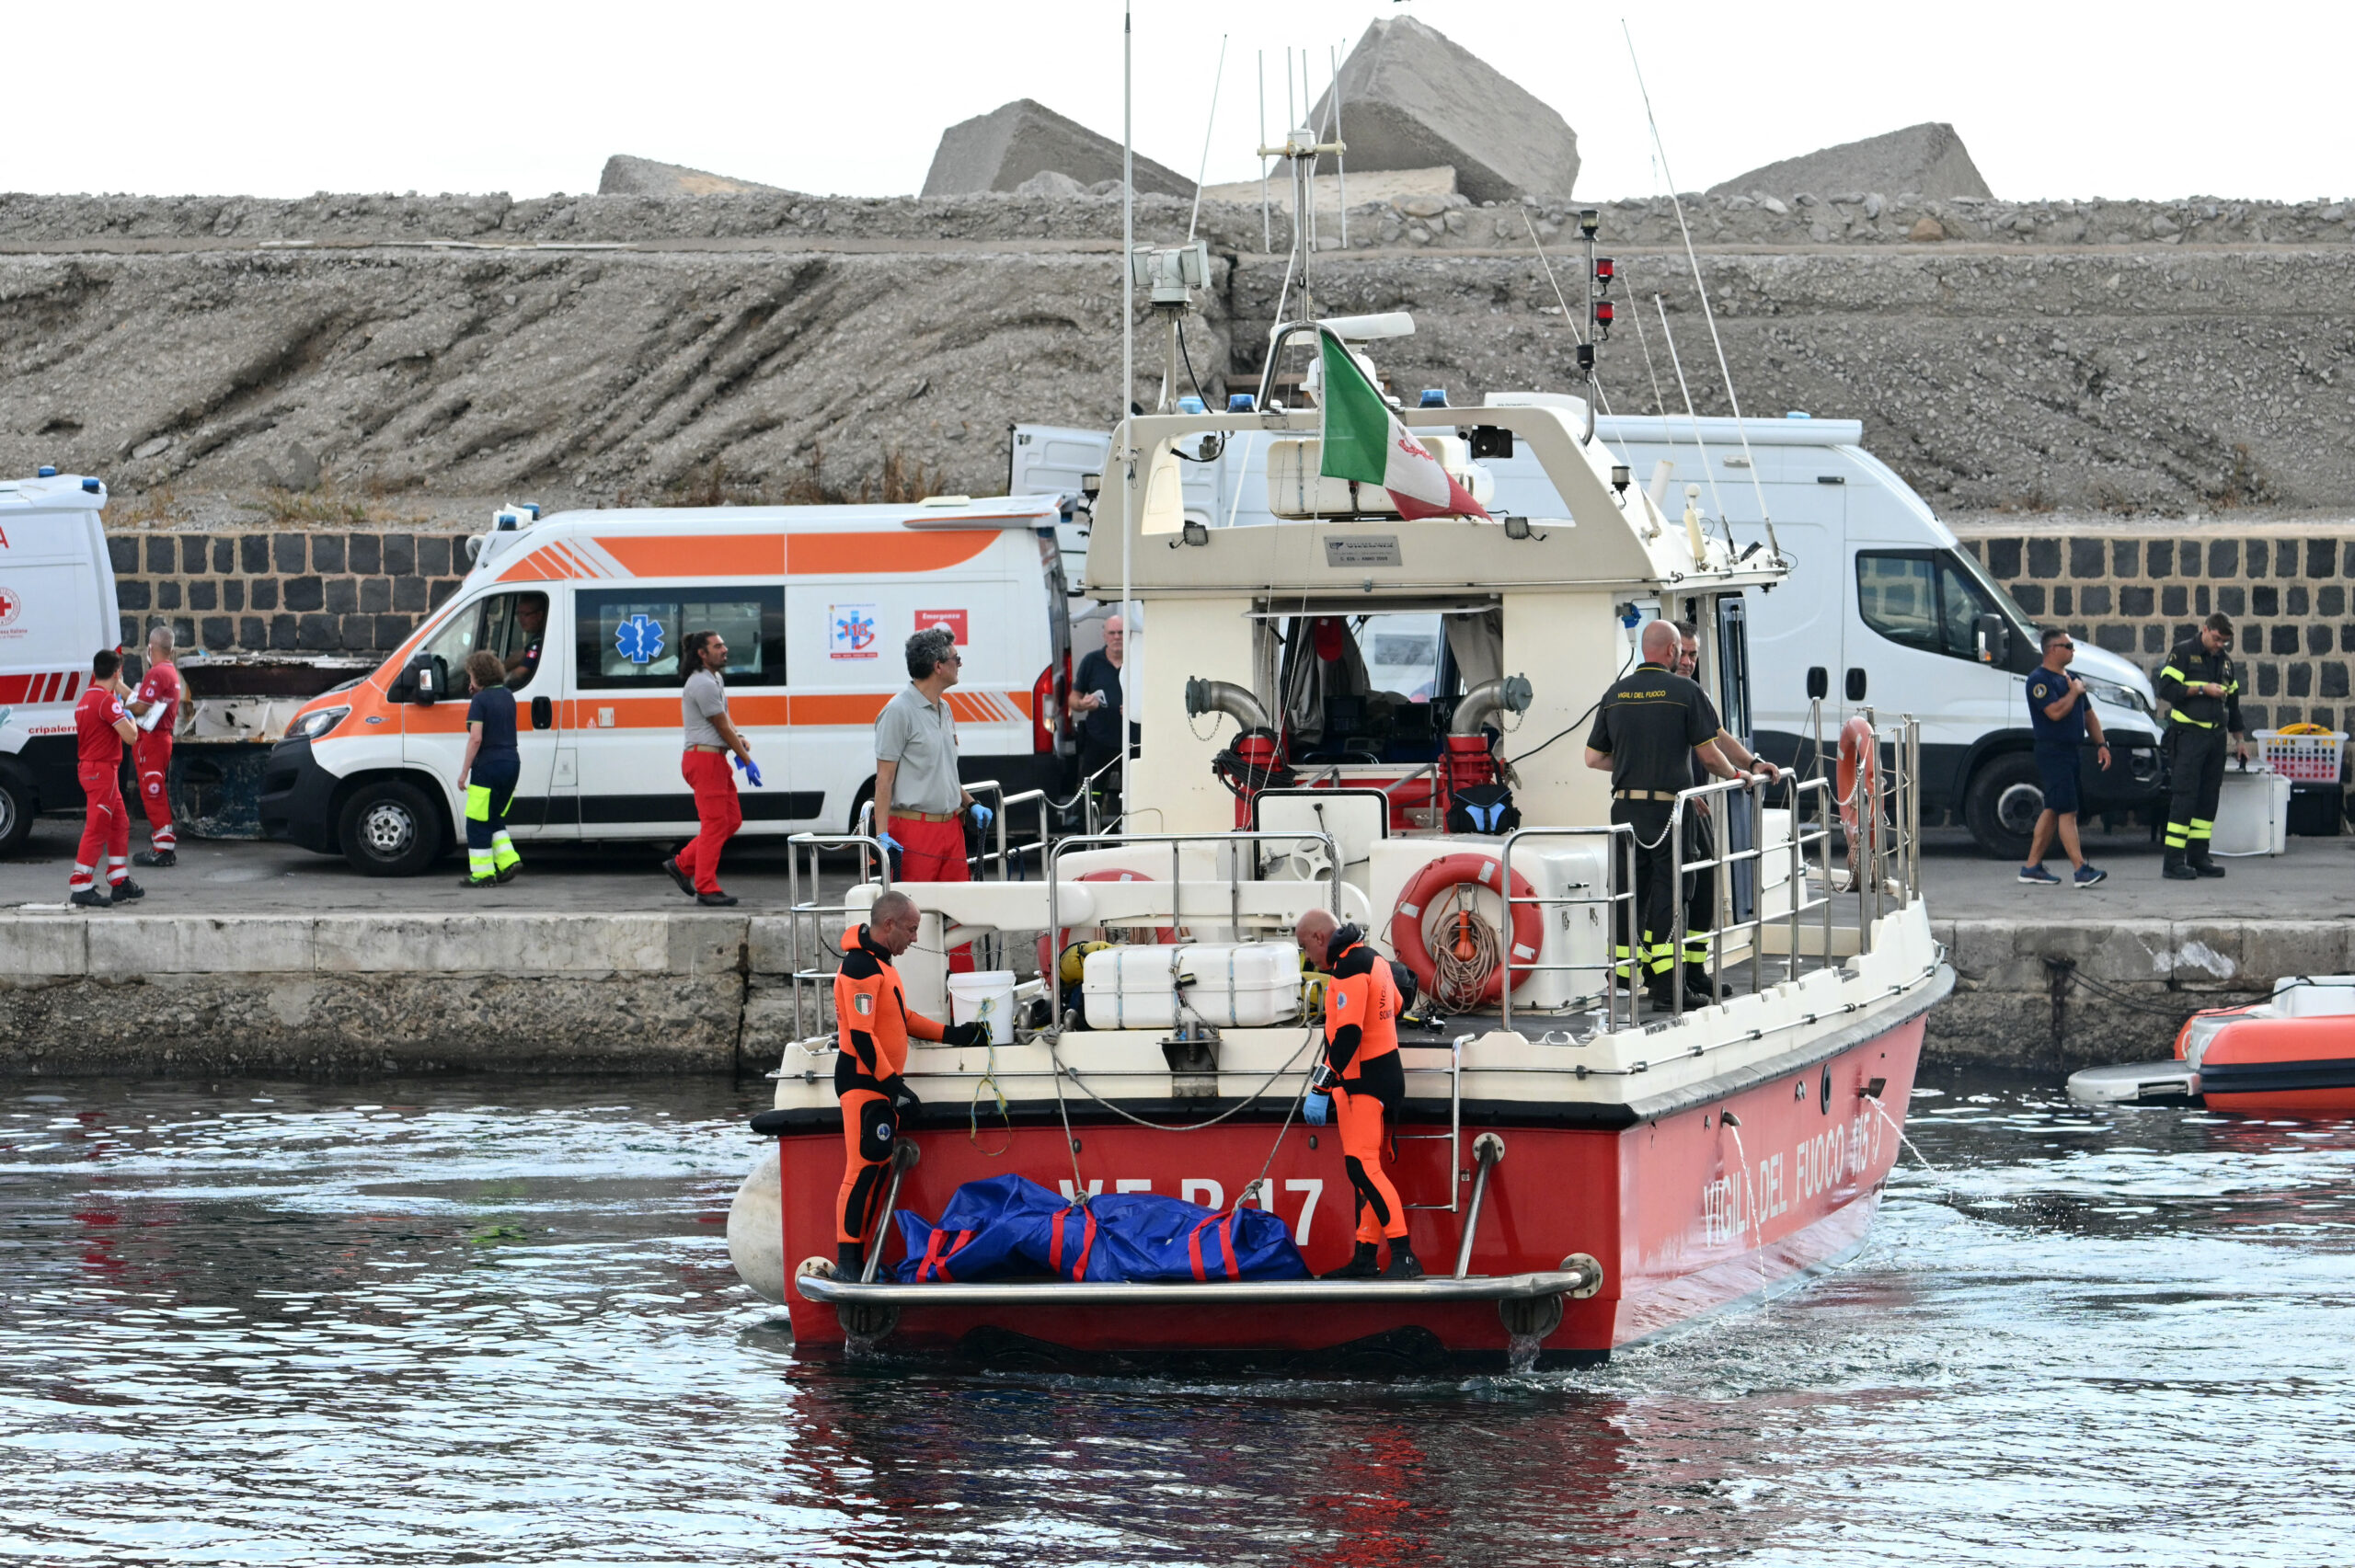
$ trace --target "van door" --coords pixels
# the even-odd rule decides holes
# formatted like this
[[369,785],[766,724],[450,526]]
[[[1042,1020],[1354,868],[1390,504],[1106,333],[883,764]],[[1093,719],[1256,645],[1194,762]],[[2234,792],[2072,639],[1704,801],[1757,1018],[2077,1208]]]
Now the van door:
[[585,838],[685,837],[697,830],[693,795],[682,775],[683,734],[681,645],[694,630],[717,630],[729,647],[725,679],[730,720],[751,741],[764,781],[758,788],[736,773],[746,833],[799,830],[816,816],[815,795],[798,788],[806,764],[788,744],[785,595],[781,583],[677,586],[634,585],[577,589],[573,593],[573,674],[576,694],[580,835]]
[[407,765],[433,775],[450,805],[453,822],[463,834],[464,799],[456,780],[466,745],[467,659],[476,650],[488,649],[500,657],[515,696],[520,773],[510,818],[511,833],[519,840],[574,837],[569,791],[557,792],[555,784],[557,751],[565,739],[562,658],[549,651],[557,612],[544,589],[511,589],[491,592],[454,611],[418,650],[436,662],[436,690],[447,693],[431,705],[409,704],[404,715],[402,755]]
[[1932,750],[1955,758],[1990,731],[2021,724],[2020,678],[1981,664],[1976,645],[1974,617],[1998,610],[1973,576],[1944,549],[1882,548],[1862,544],[1855,549],[1853,612],[1846,634],[1849,662],[1841,693],[1848,709],[1871,705],[1883,715],[1911,714],[1922,719],[1925,771],[1934,773]]

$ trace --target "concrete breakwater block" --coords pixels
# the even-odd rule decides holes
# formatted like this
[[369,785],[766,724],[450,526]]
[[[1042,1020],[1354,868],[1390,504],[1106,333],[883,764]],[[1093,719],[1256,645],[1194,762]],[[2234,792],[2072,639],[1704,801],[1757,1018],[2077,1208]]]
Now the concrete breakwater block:
[[1710,196],[1762,194],[1786,200],[1802,192],[1830,199],[1836,193],[1911,194],[1931,198],[1991,198],[1992,193],[1954,126],[1941,122],[1926,122],[1761,166],[1709,189]]
[[[1122,153],[1120,142],[1097,133],[1027,97],[949,127],[943,132],[922,190],[923,197],[1017,191],[1044,173],[1062,175],[1082,188],[1122,177]],[[1139,154],[1132,160],[1137,191],[1191,197],[1193,181]],[[1063,187],[1051,183],[1029,189],[1033,194],[1070,194]]]
[[598,189],[599,195],[694,196],[780,192],[781,188],[743,180],[689,167],[616,154],[608,159],[603,170]]
[[[1371,171],[1453,167],[1459,192],[1475,202],[1570,196],[1580,166],[1576,133],[1553,109],[1437,30],[1410,17],[1396,17],[1373,21],[1341,67],[1339,120],[1349,169]],[[1308,123],[1322,134],[1330,124],[1330,92],[1316,104]]]

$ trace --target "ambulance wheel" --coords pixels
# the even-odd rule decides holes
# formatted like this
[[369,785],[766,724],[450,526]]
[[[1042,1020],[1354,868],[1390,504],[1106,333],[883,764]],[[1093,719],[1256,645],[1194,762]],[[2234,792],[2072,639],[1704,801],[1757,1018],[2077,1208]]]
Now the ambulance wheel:
[[12,772],[0,771],[0,856],[15,854],[29,833],[35,814],[35,796],[29,784]]
[[2035,824],[2044,807],[2041,778],[2031,753],[2005,752],[1986,761],[1975,772],[1964,795],[1963,819],[1976,841],[1990,853],[2016,862],[2024,858],[2030,845]]
[[411,784],[389,778],[364,784],[349,799],[340,817],[339,841],[349,862],[364,876],[399,876],[424,874],[439,856],[442,833],[439,820],[423,791]]

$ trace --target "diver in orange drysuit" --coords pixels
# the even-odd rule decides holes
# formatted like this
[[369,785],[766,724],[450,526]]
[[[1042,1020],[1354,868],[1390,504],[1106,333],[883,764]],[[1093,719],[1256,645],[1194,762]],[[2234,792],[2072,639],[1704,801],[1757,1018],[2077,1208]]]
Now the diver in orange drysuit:
[[[1397,1023],[1403,1001],[1387,961],[1374,952],[1355,925],[1342,924],[1329,911],[1316,908],[1300,918],[1294,936],[1312,963],[1333,977],[1324,988],[1326,1049],[1320,1092],[1330,1093],[1342,1144],[1345,1168],[1355,1193],[1358,1221],[1352,1260],[1327,1278],[1420,1278],[1424,1272],[1408,1242],[1405,1209],[1396,1188],[1382,1168],[1385,1115],[1397,1111],[1404,1100],[1403,1064],[1398,1053]],[[1386,1236],[1391,1256],[1386,1270],[1378,1265],[1378,1246]]]
[[921,1104],[903,1077],[910,1037],[966,1047],[984,1043],[985,1030],[979,1023],[946,1025],[908,1011],[901,980],[892,961],[913,943],[921,918],[914,902],[903,894],[887,891],[876,899],[867,922],[844,933],[844,959],[833,985],[839,1033],[835,1083],[843,1116],[846,1164],[837,1204],[838,1269],[855,1277],[864,1265],[864,1244],[902,1122]]

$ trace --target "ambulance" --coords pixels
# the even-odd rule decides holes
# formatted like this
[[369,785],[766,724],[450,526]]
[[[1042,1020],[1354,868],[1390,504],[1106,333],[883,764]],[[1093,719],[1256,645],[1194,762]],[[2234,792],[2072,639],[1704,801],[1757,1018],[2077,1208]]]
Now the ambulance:
[[692,794],[682,777],[681,642],[692,631],[718,630],[727,641],[730,717],[752,743],[763,783],[736,773],[747,835],[850,830],[873,789],[872,724],[886,702],[908,683],[902,647],[917,628],[947,626],[965,658],[949,699],[966,781],[995,780],[1008,796],[1035,787],[1067,794],[1076,746],[1065,707],[1071,669],[1067,588],[1056,532],[1067,502],[1047,494],[1010,500],[948,497],[881,506],[610,509],[540,516],[530,505],[500,509],[494,530],[468,543],[473,565],[459,591],[372,674],[305,704],[268,761],[259,800],[263,830],[382,876],[423,873],[455,841],[464,819],[457,773],[465,745],[466,658],[486,647],[513,666],[522,773],[509,825],[517,841],[680,841],[697,830]]
[[117,647],[120,635],[114,579],[100,518],[109,497],[102,480],[42,468],[34,478],[0,480],[0,856],[17,851],[40,811],[79,810],[84,802],[76,773],[75,704],[90,681],[91,656],[99,649]]

